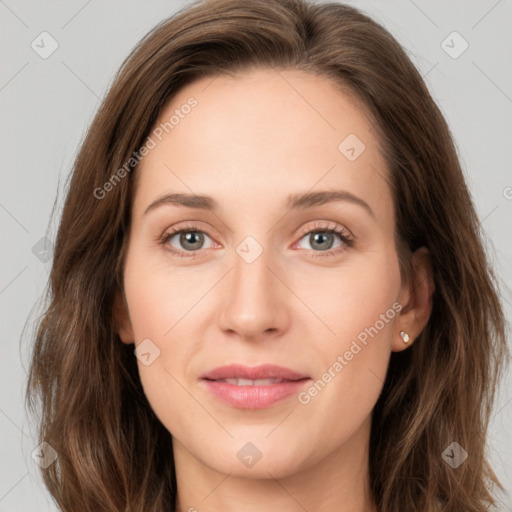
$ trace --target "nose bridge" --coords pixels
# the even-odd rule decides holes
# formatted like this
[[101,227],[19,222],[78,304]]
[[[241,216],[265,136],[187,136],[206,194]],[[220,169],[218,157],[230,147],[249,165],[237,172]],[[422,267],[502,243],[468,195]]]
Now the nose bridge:
[[272,292],[272,288],[269,277],[270,272],[268,267],[271,263],[270,250],[261,248],[261,250],[249,241],[241,243],[236,250],[236,257],[234,257],[234,262],[233,279],[235,288],[241,291],[246,290],[245,296],[253,295],[253,300],[263,295],[268,295]]
[[252,237],[247,237],[236,248],[233,257],[233,269],[230,275],[227,295],[224,300],[222,320],[224,328],[236,331],[245,337],[256,337],[260,334],[271,329],[281,329],[284,316],[282,291],[279,287],[279,283],[273,273],[268,267],[272,268],[272,252],[258,242]]

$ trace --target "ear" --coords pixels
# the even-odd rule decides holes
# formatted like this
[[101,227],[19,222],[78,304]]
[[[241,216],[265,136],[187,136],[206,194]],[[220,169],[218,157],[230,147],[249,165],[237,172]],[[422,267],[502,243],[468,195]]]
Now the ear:
[[118,291],[116,294],[114,302],[114,307],[115,329],[123,343],[129,344],[134,343],[134,336],[127,305],[125,297],[122,292]]
[[[424,329],[430,317],[432,309],[432,301],[435,288],[431,263],[430,254],[426,247],[421,247],[412,254],[413,281],[403,283],[399,298],[399,302],[402,306],[399,316],[395,324],[392,346],[392,351],[399,352],[411,345]],[[400,333],[402,331],[409,336],[409,341],[405,343]]]

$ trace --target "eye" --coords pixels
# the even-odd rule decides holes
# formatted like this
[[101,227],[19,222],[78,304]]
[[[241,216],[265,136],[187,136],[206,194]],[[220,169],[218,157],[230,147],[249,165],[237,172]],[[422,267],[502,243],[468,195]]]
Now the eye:
[[[171,229],[171,231],[165,233],[159,241],[168,250],[178,256],[191,257],[196,257],[194,253],[204,248],[205,239],[212,241],[210,237],[196,226],[191,225],[177,229]],[[177,248],[174,244],[178,244]]]
[[[353,237],[348,231],[341,227],[336,225],[319,224],[315,225],[312,230],[311,228],[303,230],[304,235],[299,242],[305,240],[309,247],[304,247],[315,252],[311,255],[315,257],[321,256],[322,257],[337,254],[343,252],[348,247],[352,247],[353,243]],[[336,239],[338,242],[336,246]]]
[[[353,246],[354,238],[349,231],[335,224],[330,226],[328,223],[318,223],[313,226],[302,230],[302,236],[297,244],[304,240],[310,247],[297,247],[312,251],[311,257],[320,257],[336,255]],[[163,234],[157,241],[167,250],[177,256],[182,257],[194,258],[199,255],[201,249],[211,248],[215,242],[203,231],[196,225],[190,224],[190,225],[173,228],[169,231]],[[205,240],[210,240],[211,244],[209,247],[204,247]]]

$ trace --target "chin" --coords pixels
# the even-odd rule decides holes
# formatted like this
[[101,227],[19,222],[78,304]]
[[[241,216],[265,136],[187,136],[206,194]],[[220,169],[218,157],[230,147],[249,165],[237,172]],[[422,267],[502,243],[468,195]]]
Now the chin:
[[209,457],[204,459],[204,463],[213,469],[224,474],[229,474],[234,477],[262,479],[286,477],[295,473],[306,463],[297,457],[300,452],[299,445],[294,443],[288,438],[287,444],[277,439],[265,438],[271,430],[267,428],[258,435],[248,435],[230,440],[226,443],[217,443],[213,439],[211,443],[216,445],[215,453],[209,453]]

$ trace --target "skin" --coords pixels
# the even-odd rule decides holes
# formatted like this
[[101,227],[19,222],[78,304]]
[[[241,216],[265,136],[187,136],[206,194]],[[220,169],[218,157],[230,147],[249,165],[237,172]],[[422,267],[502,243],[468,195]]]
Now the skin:
[[[136,345],[149,338],[161,353],[148,367],[138,359],[139,374],[147,397],[156,414],[172,436],[178,487],[178,511],[291,511],[308,510],[364,512],[377,510],[368,489],[368,454],[371,414],[382,388],[391,352],[407,349],[424,328],[431,312],[432,274],[426,248],[413,254],[416,286],[401,280],[393,235],[395,220],[387,167],[379,150],[375,130],[358,102],[326,78],[294,70],[251,69],[233,77],[202,78],[181,90],[164,109],[157,124],[165,121],[193,95],[199,104],[144,157],[138,173],[124,274],[124,294],[115,301],[121,341]],[[238,409],[222,403],[206,390],[199,376],[223,364],[240,363],[252,366],[271,362],[319,379],[365,328],[372,326],[396,303],[403,309],[383,327],[309,403],[301,404],[295,395],[262,410]],[[290,211],[285,202],[289,194],[341,189],[348,191],[367,202],[375,216],[354,202],[338,201]],[[168,203],[143,214],[148,205],[167,193],[209,194],[220,203],[215,212]],[[174,227],[183,229],[193,222],[198,225],[196,232],[204,233],[204,241],[189,245],[177,234],[161,246],[156,240]],[[355,161],[349,161],[337,148],[348,134],[356,134],[367,148]],[[250,264],[235,250],[250,234],[264,251]],[[263,455],[253,467],[245,467],[236,454],[250,441]],[[324,228],[341,227],[356,239],[350,248]],[[316,245],[310,232],[320,226],[328,240]],[[399,334],[403,329],[412,338],[406,345]],[[321,252],[342,247],[340,252],[326,257]],[[184,253],[184,258],[169,252],[168,247]]]

